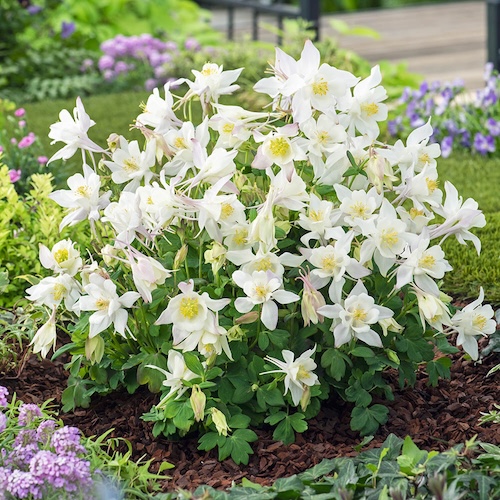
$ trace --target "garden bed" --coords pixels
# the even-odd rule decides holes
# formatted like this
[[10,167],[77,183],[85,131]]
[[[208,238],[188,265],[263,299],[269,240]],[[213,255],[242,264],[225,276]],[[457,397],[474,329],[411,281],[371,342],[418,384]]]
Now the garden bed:
[[[317,417],[312,419],[306,432],[297,435],[297,441],[287,447],[272,439],[272,430],[257,430],[259,438],[253,447],[254,451],[247,466],[237,465],[230,459],[219,463],[215,450],[205,452],[197,450],[197,436],[192,436],[177,442],[160,437],[155,439],[151,432],[152,424],[142,420],[140,416],[159,400],[142,387],[133,395],[121,391],[102,397],[96,397],[88,409],[78,409],[74,412],[60,415],[65,424],[79,427],[88,436],[101,434],[114,427],[112,436],[125,438],[132,442],[135,458],[154,458],[153,468],[163,461],[171,462],[176,467],[170,471],[171,478],[163,487],[170,491],[179,488],[193,490],[200,485],[209,485],[218,489],[229,488],[233,482],[239,483],[244,478],[263,485],[270,485],[277,479],[304,471],[326,458],[355,455],[361,438],[349,428],[351,406],[341,401],[332,399],[325,404]],[[389,404],[389,419],[387,424],[381,427],[366,448],[379,447],[390,433],[401,437],[410,436],[421,449],[444,451],[477,435],[479,441],[500,444],[497,425],[491,424],[478,425],[480,414],[493,409],[493,404],[500,400],[500,387],[496,376],[485,377],[489,370],[498,363],[498,356],[493,353],[477,364],[459,353],[454,355],[450,380],[441,380],[436,388],[428,386],[426,373],[419,372],[415,388],[395,389],[395,401]],[[18,374],[10,373],[0,381],[26,403],[41,403],[53,397],[53,405],[59,406],[68,375],[64,368],[62,358],[53,362],[30,355]],[[387,373],[393,387],[398,383],[393,373]]]

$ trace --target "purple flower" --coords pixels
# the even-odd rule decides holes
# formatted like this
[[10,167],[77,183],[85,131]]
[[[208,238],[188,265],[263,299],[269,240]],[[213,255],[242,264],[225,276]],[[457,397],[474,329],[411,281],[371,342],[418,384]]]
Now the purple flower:
[[8,403],[7,401],[7,397],[9,394],[9,392],[7,388],[3,386],[0,386],[0,407],[6,407]]
[[18,433],[14,441],[14,447],[26,447],[36,443],[36,431],[32,429],[21,429]]
[[0,412],[0,433],[1,433],[6,429],[7,425],[7,416],[2,412]]
[[24,499],[31,495],[35,498],[42,498],[40,488],[41,482],[29,472],[17,470],[12,470],[12,471],[7,480],[6,491],[14,498]]
[[8,172],[11,184],[12,183],[14,183],[20,180],[21,176],[22,173],[20,169],[16,170],[12,169],[8,171]]
[[482,155],[486,155],[488,152],[495,153],[495,144],[493,136],[489,135],[485,136],[479,132],[475,134],[474,141],[474,147],[477,152]]
[[393,120],[389,120],[387,123],[388,129],[388,131],[391,136],[395,136],[400,132],[401,132],[403,128],[402,125],[402,119],[401,117],[397,117]]
[[76,28],[75,23],[71,22],[67,22],[63,21],[61,27],[61,37],[62,39],[66,39],[68,38],[75,32]]
[[471,135],[469,131],[465,129],[463,129],[461,134],[462,136],[460,142],[461,145],[466,148],[469,148],[471,144]]
[[126,73],[128,70],[129,69],[127,64],[123,61],[118,61],[116,64],[114,69],[117,74],[124,73]]
[[441,143],[441,155],[444,159],[445,158],[449,157],[452,151],[453,145],[453,137],[451,136],[447,136],[445,137],[444,137]]
[[50,444],[53,433],[54,434],[56,427],[56,423],[52,420],[45,420],[40,423],[36,432],[36,438],[38,442],[44,446],[48,446]]
[[115,62],[114,58],[109,55],[105,54],[99,59],[98,63],[98,67],[100,71],[103,71],[107,69],[111,69],[114,66]]
[[30,146],[34,143],[36,138],[34,134],[33,135],[29,134],[29,135],[22,138],[19,142],[18,146],[21,150]]
[[38,156],[37,158],[37,162],[41,165],[45,165],[48,161],[48,157],[44,156]]
[[157,82],[155,79],[151,78],[150,78],[146,80],[145,85],[145,89],[149,91],[152,91],[156,86],[157,88]]
[[19,108],[15,110],[14,115],[17,117],[23,117],[25,114],[26,113],[24,108]]
[[20,426],[24,426],[28,425],[34,421],[37,417],[42,417],[42,412],[38,405],[34,404],[22,404],[20,407],[18,419],[18,423]]
[[200,44],[196,39],[192,38],[188,38],[185,42],[184,46],[186,50],[197,52],[201,49],[201,45]]
[[70,426],[64,426],[54,432],[51,440],[51,444],[57,453],[61,454],[74,453],[85,453],[86,451],[84,447],[80,444],[81,434],[80,430],[78,428]]
[[31,15],[35,15],[43,10],[43,9],[41,6],[37,5],[31,5],[26,8],[27,12]]
[[19,127],[24,128],[26,125],[26,121],[24,120],[20,120],[18,123]]
[[493,118],[489,118],[486,122],[486,127],[492,136],[496,136],[495,137],[500,135],[500,122],[498,122]]
[[83,72],[87,71],[87,70],[92,68],[94,66],[94,62],[92,59],[88,58],[84,59],[80,68],[80,71]]
[[172,41],[167,41],[165,44],[165,49],[168,51],[177,51],[178,49],[178,47],[176,43]]
[[[39,451],[38,444],[34,442],[31,442],[27,444],[21,444],[22,440],[18,440],[19,434],[14,441],[21,443],[16,445],[4,460],[4,465],[18,469],[27,470],[30,462],[33,457]],[[23,440],[28,441],[30,434],[25,432],[22,435]]]

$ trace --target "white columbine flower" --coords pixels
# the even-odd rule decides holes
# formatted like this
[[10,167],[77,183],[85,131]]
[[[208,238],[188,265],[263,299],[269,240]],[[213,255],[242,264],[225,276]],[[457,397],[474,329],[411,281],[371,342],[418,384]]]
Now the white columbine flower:
[[95,273],[90,275],[89,282],[84,288],[87,295],[80,297],[78,304],[80,311],[97,311],[89,317],[90,328],[89,337],[93,338],[113,324],[115,331],[125,337],[125,332],[127,328],[128,314],[125,308],[130,308],[137,300],[141,295],[137,292],[129,291],[118,297],[116,290],[116,286],[111,279],[107,279]]
[[111,176],[113,181],[117,184],[127,183],[124,190],[134,192],[139,186],[143,178],[147,185],[153,176],[151,169],[155,164],[156,154],[156,143],[154,139],[147,142],[145,151],[141,151],[137,141],[131,141],[129,144],[124,138],[120,138],[120,147],[115,149],[112,156],[112,161],[104,161],[104,163],[112,172]]
[[464,349],[471,357],[474,361],[478,359],[478,347],[477,336],[486,336],[495,332],[496,328],[496,322],[493,318],[495,314],[493,308],[489,305],[482,305],[484,297],[483,289],[481,286],[479,298],[466,306],[452,317],[452,323],[454,328],[458,331],[457,344],[458,346],[462,345]]
[[168,400],[175,394],[177,399],[189,388],[182,383],[199,377],[188,368],[181,353],[172,349],[168,351],[167,366],[167,371],[155,365],[146,365],[147,368],[155,369],[161,372],[165,376],[165,380],[161,384],[167,387],[171,387],[169,391],[156,406],[158,409],[165,405]]
[[50,126],[49,138],[54,140],[50,143],[63,142],[67,145],[53,155],[48,162],[49,163],[55,160],[60,159],[66,160],[72,157],[78,149],[101,153],[105,151],[101,147],[89,139],[87,133],[90,127],[96,124],[85,111],[83,104],[79,96],[76,100],[76,106],[73,111],[73,118],[67,110],[62,110],[59,115],[60,121]]
[[262,304],[261,319],[262,323],[270,330],[275,330],[278,320],[278,307],[275,303],[288,304],[296,301],[301,298],[296,294],[282,289],[282,280],[270,271],[255,271],[250,274],[240,271],[235,271],[232,276],[234,281],[245,293],[247,297],[235,299],[235,308],[241,313],[248,313],[257,304]]
[[432,294],[425,292],[414,286],[413,285],[413,290],[417,297],[418,308],[423,329],[425,330],[425,324],[426,322],[432,327],[440,332],[443,332],[444,326],[452,326],[448,305],[440,298]]
[[294,353],[288,350],[282,350],[282,354],[284,361],[268,356],[265,357],[265,360],[276,365],[279,369],[264,372],[260,375],[272,373],[285,373],[284,383],[285,389],[285,395],[290,391],[294,405],[298,406],[307,387],[319,384],[317,375],[313,372],[317,366],[312,357],[314,354],[316,347],[303,352],[296,360]]
[[317,311],[324,316],[333,319],[331,330],[333,331],[335,342],[335,347],[339,347],[349,342],[355,338],[360,340],[371,346],[378,347],[383,347],[380,336],[370,327],[381,320],[392,317],[394,313],[391,309],[383,306],[376,305],[374,299],[368,295],[367,291],[361,281],[358,282],[345,300],[343,305],[339,304],[323,306]]
[[211,299],[206,291],[201,294],[194,292],[194,280],[188,282],[182,282],[178,286],[181,293],[170,300],[167,307],[160,315],[155,324],[173,324],[173,331],[175,336],[177,330],[188,332],[192,332],[204,329],[210,311],[217,312],[223,309],[230,301],[230,299]]
[[78,173],[73,175],[68,178],[67,183],[70,190],[56,190],[48,196],[61,206],[70,209],[69,213],[64,217],[59,227],[60,232],[67,225],[71,226],[80,221],[88,219],[92,222],[100,219],[100,210],[104,209],[109,203],[111,191],[102,194],[100,193],[101,179],[93,170],[90,166],[84,163],[83,168],[84,175]]
[[66,310],[72,310],[80,296],[80,288],[76,280],[68,274],[61,274],[54,277],[48,277],[44,278],[37,284],[30,287],[26,290],[28,300],[32,301],[37,305],[44,305],[56,309],[63,300]]
[[40,352],[41,356],[45,358],[50,350],[51,349],[55,350],[57,337],[55,316],[56,310],[55,306],[52,310],[52,313],[49,319],[35,334],[29,345],[33,345],[33,352],[36,353]]
[[75,243],[68,239],[62,240],[55,244],[50,251],[45,245],[39,244],[39,257],[40,261],[45,268],[52,270],[57,273],[64,273],[73,276],[79,271],[83,264],[79,251],[74,247]]

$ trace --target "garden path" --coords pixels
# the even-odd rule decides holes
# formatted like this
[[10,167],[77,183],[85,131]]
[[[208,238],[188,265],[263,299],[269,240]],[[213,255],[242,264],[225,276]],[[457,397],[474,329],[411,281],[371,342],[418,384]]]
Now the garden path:
[[[409,71],[421,74],[426,80],[452,81],[456,79],[463,79],[468,90],[483,87],[483,72],[486,59],[486,2],[481,0],[414,6],[325,15],[321,16],[321,37],[332,36],[337,38],[341,47],[352,50],[374,63],[380,60],[395,62],[407,61]],[[370,38],[355,36],[338,36],[329,23],[334,18],[344,21],[350,26],[359,26],[368,27],[380,33],[380,39],[375,40]],[[243,9],[235,14],[235,39],[241,39],[251,34],[251,12]],[[224,10],[214,11],[212,26],[224,32],[227,26],[227,17]],[[260,39],[275,42],[276,36],[260,28]],[[262,16],[262,23],[277,24],[273,18]]]

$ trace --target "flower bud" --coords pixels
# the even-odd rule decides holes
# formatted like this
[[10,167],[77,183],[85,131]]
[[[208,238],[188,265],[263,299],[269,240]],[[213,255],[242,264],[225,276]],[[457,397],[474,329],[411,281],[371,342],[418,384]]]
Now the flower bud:
[[311,394],[310,387],[306,385],[305,384],[303,393],[300,400],[300,405],[301,409],[305,412],[310,402],[311,396]]
[[102,248],[101,253],[102,257],[105,264],[109,266],[113,265],[116,261],[115,258],[120,250],[109,244],[107,244]]
[[211,264],[213,273],[215,276],[226,261],[226,248],[218,242],[214,241],[210,249],[206,250],[204,254],[205,262]]
[[308,326],[311,322],[315,324],[319,322],[323,322],[324,318],[322,315],[317,312],[320,307],[326,305],[324,297],[313,285],[310,279],[310,274],[302,275],[298,279],[304,282],[303,294],[301,304],[301,311],[304,322],[304,326]]
[[97,335],[94,338],[87,337],[85,344],[85,353],[86,357],[92,364],[97,363],[101,361],[104,354],[105,343],[101,336]]
[[385,336],[387,336],[388,332],[399,333],[401,333],[404,329],[404,327],[398,323],[391,317],[392,318],[388,318],[380,320],[379,319],[379,323],[382,328],[384,337]]
[[193,385],[192,392],[190,398],[190,403],[194,413],[195,420],[198,422],[203,421],[206,402],[206,396],[199,386],[200,385]]
[[213,422],[215,424],[217,431],[220,435],[227,436],[231,429],[228,427],[225,415],[221,411],[214,407],[213,406],[210,410]]
[[238,341],[242,340],[245,336],[245,331],[238,325],[234,325],[234,326],[230,328],[227,332],[228,342],[234,341]]
[[184,262],[187,256],[188,250],[188,246],[184,243],[182,246],[177,252],[174,259],[173,266],[173,270],[178,270]]
[[119,135],[115,133],[111,133],[107,139],[107,143],[109,148],[110,148],[111,152],[113,152],[117,149],[118,145],[120,142],[120,135]]
[[251,311],[236,319],[235,322],[237,325],[244,324],[250,324],[254,322],[258,319],[259,319],[259,311]]

